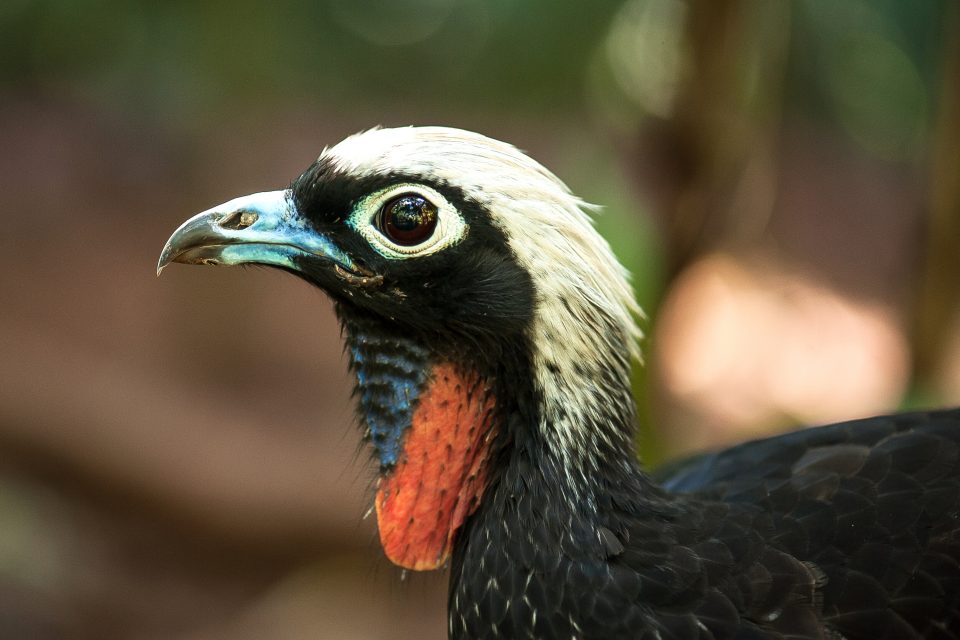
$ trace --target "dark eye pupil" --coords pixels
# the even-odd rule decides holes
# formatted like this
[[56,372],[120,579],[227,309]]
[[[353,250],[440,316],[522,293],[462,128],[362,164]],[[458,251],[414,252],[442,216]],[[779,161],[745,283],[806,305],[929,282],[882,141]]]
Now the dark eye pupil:
[[409,246],[421,243],[431,236],[436,226],[437,220],[437,210],[435,206],[424,198],[418,195],[404,195],[390,201],[382,208],[381,229],[388,238],[397,244]]

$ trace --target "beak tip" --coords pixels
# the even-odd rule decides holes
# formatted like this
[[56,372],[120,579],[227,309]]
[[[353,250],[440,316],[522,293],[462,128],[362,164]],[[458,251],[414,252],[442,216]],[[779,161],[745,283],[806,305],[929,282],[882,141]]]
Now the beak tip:
[[172,262],[175,260],[176,256],[172,255],[171,246],[169,242],[164,248],[158,261],[156,269],[156,274],[158,278],[164,269]]

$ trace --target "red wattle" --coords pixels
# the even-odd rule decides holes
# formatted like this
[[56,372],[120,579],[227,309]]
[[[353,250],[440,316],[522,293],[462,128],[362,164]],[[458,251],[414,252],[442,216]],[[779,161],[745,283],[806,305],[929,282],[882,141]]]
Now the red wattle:
[[478,375],[464,374],[449,363],[436,365],[420,398],[405,438],[401,459],[392,471],[380,480],[375,503],[381,543],[388,558],[397,565],[414,570],[437,569],[449,558],[455,534],[464,521],[478,506],[487,483],[488,465],[494,434],[495,398],[492,391]]

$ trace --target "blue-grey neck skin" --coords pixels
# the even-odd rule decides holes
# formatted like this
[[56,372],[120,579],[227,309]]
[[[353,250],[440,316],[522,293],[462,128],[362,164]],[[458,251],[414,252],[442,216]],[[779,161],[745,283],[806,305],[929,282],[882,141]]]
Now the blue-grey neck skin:
[[367,429],[365,436],[373,446],[380,468],[386,470],[400,462],[406,430],[410,427],[417,402],[431,369],[430,353],[420,340],[405,339],[399,332],[385,332],[374,319],[354,313],[345,312],[341,306],[339,315],[344,324],[351,369],[356,376],[355,393],[361,418]]

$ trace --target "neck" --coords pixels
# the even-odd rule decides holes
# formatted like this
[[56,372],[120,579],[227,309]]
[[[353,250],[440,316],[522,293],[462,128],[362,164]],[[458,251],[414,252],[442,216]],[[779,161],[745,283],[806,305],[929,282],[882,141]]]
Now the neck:
[[568,495],[577,497],[588,480],[616,466],[636,472],[634,444],[636,417],[630,382],[631,362],[638,357],[640,332],[634,319],[642,314],[633,296],[626,273],[613,256],[608,245],[594,231],[580,201],[561,189],[562,193],[534,194],[523,200],[497,201],[495,196],[490,207],[524,211],[521,219],[530,222],[530,231],[538,236],[539,242],[529,242],[526,233],[509,233],[510,247],[518,263],[532,276],[535,302],[525,336],[529,358],[525,371],[529,373],[531,398],[536,410],[525,418],[548,458],[558,460]]
[[[623,329],[617,318],[608,315],[602,308],[576,306],[562,298],[554,301],[545,299],[532,326],[531,363],[533,390],[539,410],[532,422],[546,456],[562,465],[562,478],[572,499],[580,499],[593,480],[611,472],[636,474],[637,465],[634,445],[636,430],[636,410],[630,383],[631,349],[628,342],[635,337]],[[569,327],[580,327],[583,333],[571,332]]]
[[[596,520],[611,483],[640,488],[645,484],[634,453],[635,408],[630,389],[630,351],[615,321],[594,308],[589,326],[598,333],[571,337],[565,327],[574,326],[571,305],[559,302],[552,313],[536,314],[523,337],[506,338],[475,353],[450,354],[427,336],[409,334],[371,315],[343,306],[338,309],[347,333],[348,350],[357,379],[357,397],[361,416],[382,469],[377,508],[383,542],[407,546],[412,532],[403,530],[391,535],[385,514],[391,515],[416,509],[437,512],[436,505],[421,496],[411,506],[385,499],[397,496],[395,488],[411,478],[424,482],[425,468],[407,469],[415,447],[424,437],[437,446],[424,449],[422,460],[437,461],[442,447],[464,470],[463,479],[451,485],[450,460],[445,459],[430,487],[455,502],[442,510],[452,516],[442,523],[448,543],[475,506],[515,483],[539,486],[559,508],[566,504],[585,524]],[[426,545],[417,558],[390,558],[410,568],[430,568],[445,559],[445,550]],[[433,435],[459,434],[453,442],[442,444]],[[437,371],[450,372],[455,384],[447,385]]]

